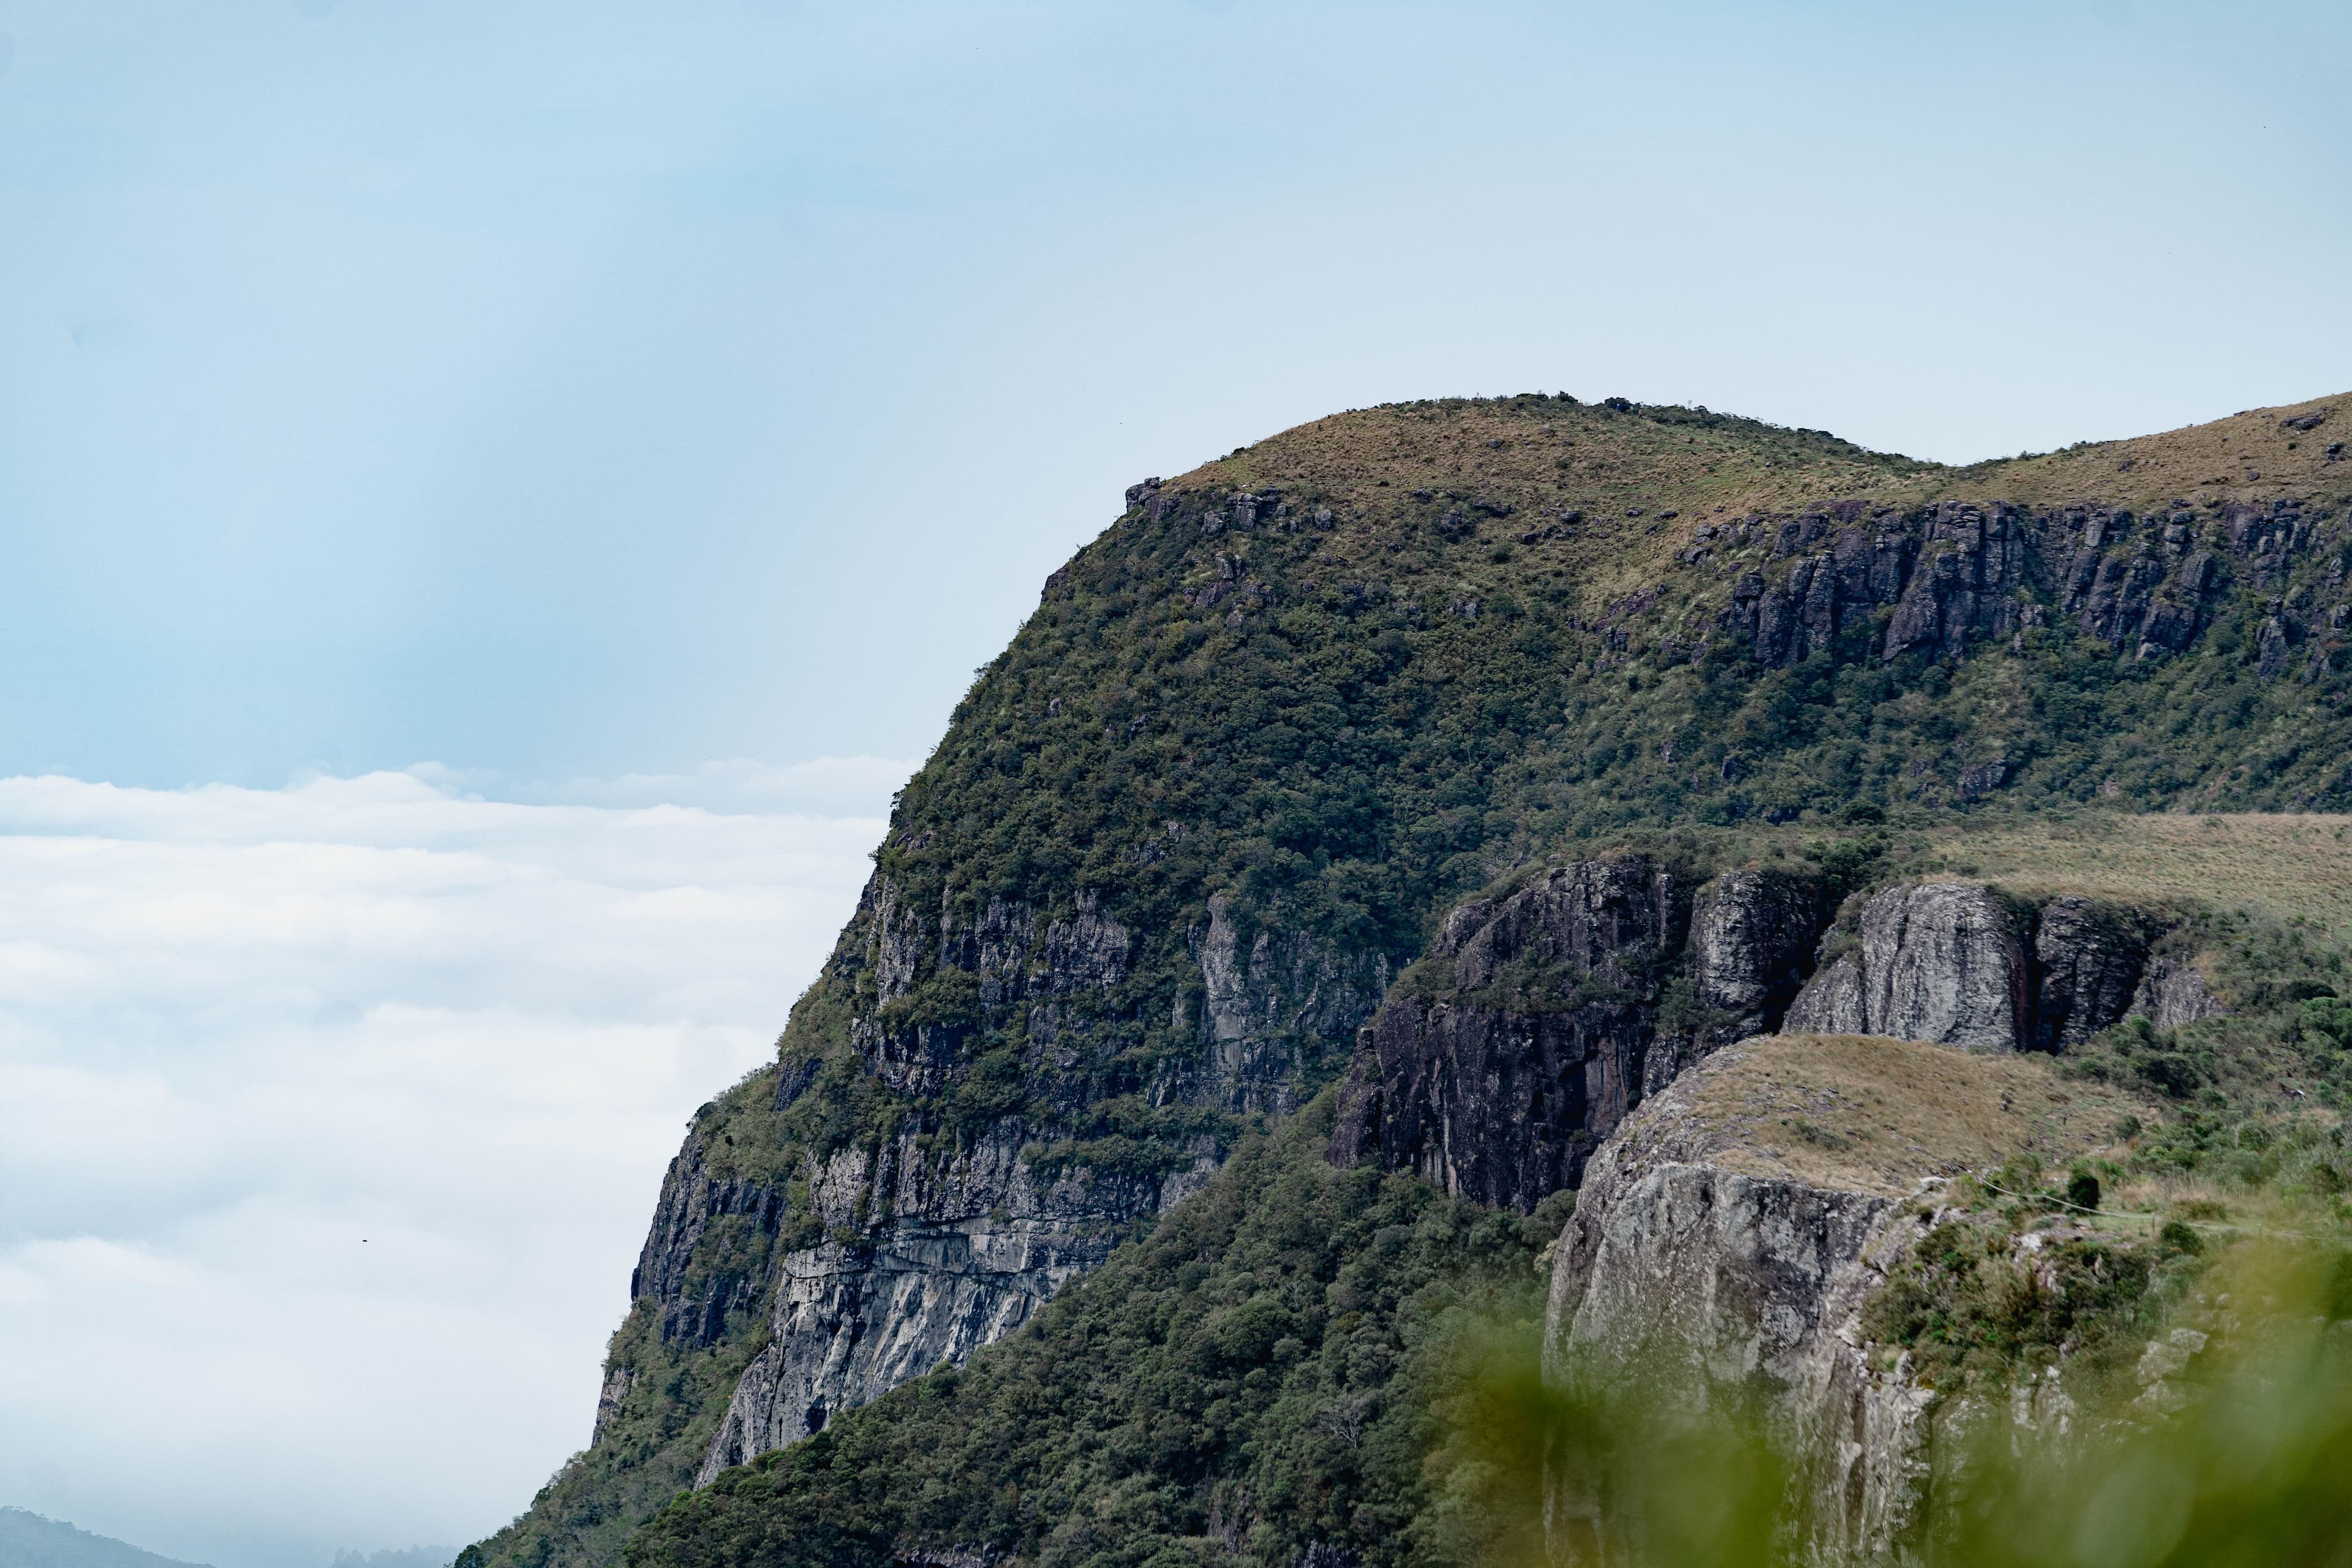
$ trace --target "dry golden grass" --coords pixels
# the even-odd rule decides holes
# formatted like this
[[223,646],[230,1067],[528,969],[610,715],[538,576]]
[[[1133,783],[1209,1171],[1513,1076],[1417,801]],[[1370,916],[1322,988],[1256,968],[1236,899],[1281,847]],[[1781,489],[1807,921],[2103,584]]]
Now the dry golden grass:
[[2195,901],[2221,908],[2243,907],[2352,935],[2352,816],[2322,814],[2116,815],[2084,813],[2065,821],[2040,819],[1939,830],[1929,836],[1953,869],[2029,896],[2063,891],[2140,902]]
[[[1946,471],[1943,486],[1929,489],[1928,496],[1990,493],[2035,503],[2095,496],[2141,507],[2176,498],[2205,502],[2230,496],[2262,501],[2276,495],[2345,491],[2347,461],[2328,461],[2325,449],[2335,442],[2352,441],[2352,395],[2336,395],[2290,405],[2251,410],[2205,424],[2062,452]],[[2285,421],[2323,414],[2323,421],[2307,432],[2289,428]],[[1987,492],[1978,476],[1998,476],[1998,489]]]
[[1926,1175],[1959,1175],[1989,1168],[2023,1151],[2053,1165],[2112,1145],[2117,1121],[2128,1113],[2151,1121],[2160,1114],[2149,1102],[2108,1086],[2060,1079],[2040,1056],[1979,1056],[1952,1047],[1894,1039],[1843,1036],[1753,1037],[1711,1058],[1690,1079],[1686,1126],[1704,1129],[1695,1152],[1727,1169],[1836,1189],[1904,1196]]
[[[1571,567],[1590,598],[1605,599],[1652,584],[1700,524],[1756,510],[1786,511],[1846,499],[1900,508],[1944,499],[2136,506],[2296,495],[2330,503],[2352,499],[2352,461],[2326,458],[2331,442],[2352,440],[2352,394],[2243,413],[2195,427],[1955,468],[1862,450],[1798,432],[1748,426],[1708,430],[1542,399],[1501,399],[1387,406],[1333,415],[1287,430],[1171,480],[1173,489],[1280,487],[1314,490],[1351,519],[1335,546],[1385,537],[1415,488],[1494,497],[1526,510],[1575,508],[1587,513],[1581,538],[1526,550],[1507,572],[1476,563],[1465,574],[1487,584]],[[2309,432],[2290,429],[2284,421],[2319,414],[2326,417]],[[1489,531],[1498,537],[1519,531],[1517,519]]]

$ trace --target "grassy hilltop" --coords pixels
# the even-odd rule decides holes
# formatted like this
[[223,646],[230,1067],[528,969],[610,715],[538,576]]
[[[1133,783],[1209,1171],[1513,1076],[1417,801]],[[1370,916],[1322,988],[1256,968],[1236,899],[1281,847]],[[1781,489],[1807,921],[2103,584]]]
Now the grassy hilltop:
[[[603,1568],[694,1473],[740,1371],[767,1342],[774,1258],[824,1237],[806,1184],[819,1162],[914,1131],[938,1158],[1008,1127],[1040,1164],[1144,1177],[1190,1166],[1202,1146],[1254,1152],[1218,1178],[1231,1222],[1187,1276],[1164,1223],[1013,1340],[849,1415],[781,1464],[816,1478],[788,1504],[864,1552],[919,1516],[940,1551],[979,1531],[1045,1562],[1146,1561],[1072,1521],[1160,1510],[1136,1541],[1281,1562],[1302,1530],[1427,1562],[1458,1559],[1475,1497],[1449,1492],[1432,1323],[1475,1304],[1498,1323],[1528,1321],[1537,1228],[1312,1164],[1297,1131],[1157,1089],[1199,1054],[1200,938],[1213,897],[1238,927],[1391,975],[1419,955],[1449,907],[1554,858],[1631,845],[1701,871],[1778,860],[1822,868],[1840,894],[1926,871],[2166,906],[2239,1010],[2189,1038],[2116,1037],[2066,1069],[2152,1105],[2114,1176],[2318,1192],[2332,1111],[2352,1089],[2352,1009],[2329,1010],[2342,971],[2352,802],[2352,645],[2337,615],[2352,551],[2352,395],[2251,412],[2189,429],[1954,468],[1864,450],[1830,436],[1691,409],[1532,396],[1396,405],[1316,420],[1132,495],[1127,510],[1049,581],[1035,615],[978,678],[895,808],[876,870],[898,907],[974,919],[995,900],[1065,919],[1087,894],[1134,937],[1117,984],[1080,1003],[1087,1048],[1040,1063],[1022,1013],[987,1001],[966,971],[929,961],[903,993],[877,1001],[870,901],[790,1019],[771,1068],[703,1108],[693,1135],[710,1178],[780,1194],[772,1228],[729,1215],[698,1245],[692,1281],[725,1285],[719,1331],[693,1344],[666,1335],[656,1303],[640,1299],[612,1343],[621,1379],[600,1438],[481,1552],[486,1563]],[[2035,569],[2014,633],[1887,657],[1884,605],[1800,658],[1771,663],[1726,627],[1787,561],[1785,531],[1912,527],[1948,501],[2015,513]],[[2201,550],[2217,563],[2192,640],[2152,658],[2085,633],[2046,559],[2084,516],[2130,513],[2151,563]],[[1271,1292],[1296,1321],[1231,1352],[1162,1337],[1076,1373],[1034,1369],[1159,1312],[1201,1333]],[[793,1563],[775,1521],[732,1515],[722,1544],[681,1504],[634,1552],[643,1563]],[[1055,1492],[1012,1458],[957,1461],[922,1409],[970,1423],[1035,1421],[1037,1454],[1091,1453]],[[856,1029],[956,1042],[936,1089],[892,1089],[859,1054]],[[1329,1225],[1304,1254],[1269,1232],[1257,1264],[1251,1194],[1280,1190]],[[1360,1394],[1370,1422],[1293,1475],[1270,1458]],[[1307,1103],[1345,1067],[1350,1038],[1296,1040],[1295,1100]],[[1387,1292],[1342,1309],[1330,1292],[1360,1267]],[[1228,1482],[1255,1500],[1247,1523],[1217,1500]]]

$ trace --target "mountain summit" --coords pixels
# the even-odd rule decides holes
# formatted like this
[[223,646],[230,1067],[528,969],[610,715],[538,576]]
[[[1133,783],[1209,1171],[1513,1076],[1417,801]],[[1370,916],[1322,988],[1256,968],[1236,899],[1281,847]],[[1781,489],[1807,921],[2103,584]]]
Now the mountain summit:
[[[1315,1565],[1444,1558],[1424,1327],[1458,1310],[1541,1316],[1531,1258],[1555,1238],[1554,1342],[1622,1333],[1599,1262],[1653,1192],[1642,1107],[1685,1105],[1671,1136],[1748,1181],[1829,1182],[1848,1263],[1882,1239],[1887,1192],[1984,1161],[2086,1157],[2183,1095],[2286,1079],[2315,1097],[2339,1092],[2315,1058],[2194,1043],[2299,997],[2228,967],[2251,937],[2147,867],[2204,853],[2165,836],[2190,814],[2326,813],[2352,805],[2347,643],[2352,395],[2177,431],[1953,468],[1701,409],[1531,396],[1399,405],[1329,416],[1128,494],[1118,521],[1047,580],[1037,612],[971,685],[938,748],[898,798],[859,909],[762,1069],[700,1109],[665,1181],[607,1365],[591,1445],[473,1559],[529,1568],[606,1563],[681,1489],[709,1489],[629,1548],[634,1562],[823,1561],[1069,1560],[1159,1540]],[[1955,1129],[1916,1106],[1844,1129],[1793,1110],[1832,1152],[1903,1131],[1899,1156],[1799,1169],[1755,1126],[1698,1140],[1688,1119],[1790,1049],[1726,1048],[1760,1035],[1777,1040],[1886,1037],[2020,1056],[2030,1079],[1954,1079],[1953,1094],[2006,1108],[2064,1063],[2113,1062],[2109,1091],[2057,1088],[2043,1132]],[[2258,826],[2208,892],[2326,849]],[[1918,1076],[1912,1060],[1823,1047],[1863,1094]],[[1607,1174],[1607,1210],[1559,1229],[1588,1165]],[[957,1448],[915,1417],[928,1399],[961,1412]]]

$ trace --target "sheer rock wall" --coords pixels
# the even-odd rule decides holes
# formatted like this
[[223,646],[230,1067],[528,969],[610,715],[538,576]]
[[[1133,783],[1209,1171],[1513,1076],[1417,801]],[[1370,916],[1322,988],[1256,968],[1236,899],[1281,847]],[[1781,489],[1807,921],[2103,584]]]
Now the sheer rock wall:
[[[849,1039],[874,1077],[908,1097],[950,1093],[969,1076],[982,1036],[1019,1037],[1024,1108],[972,1136],[940,1140],[909,1122],[879,1146],[842,1148],[800,1173],[823,1241],[777,1254],[761,1281],[768,1340],[738,1382],[695,1482],[820,1429],[831,1416],[1012,1331],[1068,1279],[1098,1265],[1122,1235],[1194,1190],[1217,1161],[1214,1140],[1198,1139],[1183,1169],[1133,1172],[1037,1158],[1090,1110],[1102,1021],[1116,1016],[1138,941],[1089,891],[1059,921],[1002,899],[927,913],[879,873],[869,883],[839,966],[861,1003],[849,1023]],[[1348,955],[1294,932],[1258,928],[1243,940],[1244,918],[1229,900],[1215,898],[1188,936],[1203,1000],[1176,1021],[1199,1045],[1149,1086],[1151,1102],[1280,1114],[1295,1107],[1299,1074],[1321,1038],[1346,1039],[1370,1011],[1388,976],[1380,958]],[[669,1215],[715,1204],[761,1205],[773,1232],[776,1194],[698,1198],[685,1187],[656,1221],[664,1258],[690,1258],[700,1234]]]
[[[1331,1158],[1343,1165],[1368,1160],[1414,1173],[1456,1194],[1524,1210],[1580,1178],[1585,1159],[1643,1096],[1714,1047],[1773,1023],[1800,978],[1822,917],[1819,884],[1808,876],[1760,871],[1730,872],[1693,891],[1667,867],[1642,856],[1561,865],[1507,898],[1465,903],[1451,913],[1427,962],[1436,973],[1429,990],[1400,984],[1362,1035],[1343,1093]],[[1687,974],[1694,1008],[1660,1023],[1675,980]]]

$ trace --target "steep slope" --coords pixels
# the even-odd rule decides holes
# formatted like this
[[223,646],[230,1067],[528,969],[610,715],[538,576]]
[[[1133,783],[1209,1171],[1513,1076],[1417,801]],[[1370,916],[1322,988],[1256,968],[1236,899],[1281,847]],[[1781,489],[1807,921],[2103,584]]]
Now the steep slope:
[[[2179,1321],[2200,1272],[2199,1219],[2217,1244],[2267,1229],[2303,1238],[2346,1229],[2336,1123],[2280,1106],[2273,1075],[2288,1063],[2340,1108],[2352,1013],[2318,977],[2345,973],[2342,945],[2297,942],[2302,929],[2177,912],[2244,1012],[2214,1016],[2185,1031],[2189,1053],[2229,1070],[2186,1079],[2118,1060],[2115,1026],[2080,1051],[1973,1053],[1927,1042],[1784,1033],[1711,1052],[1619,1121],[1574,1190],[1552,1193],[1528,1220],[1440,1191],[1482,1162],[1478,1139],[1521,1150],[1558,1127],[1495,1114],[1456,1121],[1449,1144],[1465,1158],[1423,1182],[1346,1146],[1346,1122],[1322,1097],[1013,1338],[841,1416],[816,1439],[728,1472],[660,1512],[628,1548],[635,1568],[870,1562],[1469,1563],[1523,1548],[1539,1516],[1558,1533],[1622,1542],[1641,1525],[1611,1502],[1614,1466],[1549,1468],[1540,1508],[1533,1465],[1556,1432],[1513,1366],[1525,1311],[1511,1268],[1574,1205],[1552,1258],[1548,1363],[1580,1402],[1630,1367],[1641,1373],[1633,1410],[1606,1413],[1636,1434],[1755,1404],[1804,1482],[1796,1523],[1831,1553],[1895,1545],[1950,1500],[1944,1489],[1995,1408],[2054,1429],[2105,1383],[2137,1374],[2143,1410],[2197,1397],[2180,1349],[2232,1321],[2202,1307]],[[1584,893],[1610,887],[1638,900],[1596,966],[1621,978],[1655,946],[1638,903],[1660,880],[1657,863],[1622,855],[1564,868],[1462,907],[1448,931],[1599,941]],[[2033,908],[1976,884],[1927,884],[1940,900],[1963,889],[2014,910],[2041,978],[2074,978],[2106,950],[2071,894]],[[1909,955],[1919,984],[1937,991],[1976,962],[1949,942]],[[1758,922],[1695,920],[1685,959],[1719,976],[1720,936]],[[1575,984],[1507,989],[1509,1000],[1574,1014]],[[1904,908],[1923,887],[1896,879],[1849,903]],[[1704,884],[1721,896],[1756,888],[1736,870]],[[2095,1172],[2119,1181],[2116,1203],[2081,1186]],[[1496,1055],[1524,1071],[1541,1052]]]
[[[1747,1041],[1689,1073],[1642,1111],[1599,1156],[1555,1256],[1545,1332],[1546,1374],[1563,1388],[1610,1382],[1638,1366],[1649,1407],[1707,1415],[1761,1396],[1766,1416],[1824,1504],[1811,1511],[1827,1547],[1884,1554],[1909,1533],[1925,1502],[1937,1411],[1957,1415],[1910,1363],[1874,1354],[1868,1309],[1892,1272],[1951,1215],[1950,1179],[2024,1155],[2054,1166],[2102,1150],[2121,1155],[2116,1130],[2155,1108],[2096,1085],[2069,1084],[2040,1059],[1973,1057],[1948,1047],[1884,1039],[1789,1036]],[[2000,1247],[2050,1272],[2052,1289],[2025,1310],[2021,1341],[2001,1347],[2034,1369],[2155,1325],[2144,1247],[2151,1227],[2116,1225],[2102,1234],[2094,1220]],[[1624,1539],[1632,1522],[1614,1518],[1607,1495],[1564,1475],[1549,1528],[1560,1539]]]
[[[1704,411],[1526,398],[1393,406],[1317,421],[1173,480],[1135,486],[1120,521],[1050,579],[1036,614],[968,692],[940,747],[902,795],[861,908],[780,1040],[778,1062],[703,1109],[668,1176],[609,1363],[593,1442],[484,1553],[491,1563],[604,1564],[658,1502],[1011,1330],[1201,1184],[1252,1127],[1293,1110],[1348,1068],[1356,1036],[1458,900],[1559,849],[1678,826],[1757,836],[1853,814],[1937,821],[2095,802],[2120,808],[2326,809],[2350,800],[2343,651],[2346,496],[2336,400],[2008,463],[1950,470]],[[1725,1012],[1779,1005],[1780,972]]]
[[629,1550],[638,1568],[736,1562],[842,1568],[896,1562],[973,1563],[1005,1555],[1051,1564],[1293,1558],[1298,1542],[1318,1542],[1319,1562],[1383,1563],[1471,1557],[1509,1527],[1475,1505],[1489,1480],[1449,1446],[1436,1407],[1458,1392],[1464,1363],[1476,1354],[1473,1325],[1535,1325],[1542,1285],[1529,1263],[1559,1222],[1486,1212],[1406,1177],[1331,1167],[1319,1155],[1332,1124],[1328,1093],[1270,1138],[1247,1138],[1228,1165],[1153,1231],[1047,1307],[1017,1336],[847,1415],[809,1443],[726,1475],[670,1508]]

